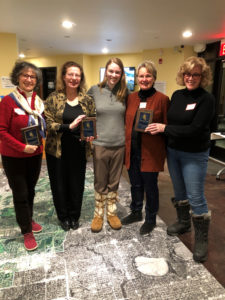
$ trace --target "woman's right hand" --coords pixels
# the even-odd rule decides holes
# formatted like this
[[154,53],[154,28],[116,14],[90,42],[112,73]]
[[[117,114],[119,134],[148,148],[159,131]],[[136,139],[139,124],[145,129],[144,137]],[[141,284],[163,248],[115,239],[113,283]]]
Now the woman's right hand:
[[30,154],[34,153],[37,149],[38,147],[39,146],[31,145],[26,145],[24,149],[24,152]]
[[151,123],[146,127],[145,132],[148,132],[153,135],[164,132],[166,126],[165,124],[157,123]]
[[82,120],[83,119],[87,116],[85,115],[80,115],[75,119],[74,120],[71,124],[70,122],[69,128],[72,129],[73,129],[79,125],[79,124]]

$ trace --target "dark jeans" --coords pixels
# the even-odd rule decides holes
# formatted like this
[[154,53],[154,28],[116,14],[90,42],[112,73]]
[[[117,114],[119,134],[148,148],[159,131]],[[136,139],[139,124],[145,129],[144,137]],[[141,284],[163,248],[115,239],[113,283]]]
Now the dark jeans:
[[80,216],[84,189],[85,175],[86,165],[85,146],[78,141],[77,142],[77,147],[73,149],[72,153],[63,152],[62,157],[58,158],[46,153],[46,156],[48,171],[55,209],[59,220],[64,221],[69,219],[78,220]]
[[141,172],[141,158],[140,153],[135,151],[135,153],[132,151],[130,168],[128,171],[129,176],[131,185],[131,194],[132,200],[130,205],[131,211],[141,211],[143,207],[144,193],[146,191],[146,203],[145,210],[146,214],[145,218],[146,222],[156,224],[156,215],[158,211],[159,207],[159,203],[158,180],[158,172]]
[[17,222],[21,229],[22,234],[28,233],[32,231],[31,223],[33,214],[33,205],[35,193],[35,186],[37,182],[40,172],[41,168],[42,154],[31,157],[23,158],[17,158],[5,156],[2,156],[2,162],[5,173],[8,179],[9,185],[12,190],[14,206],[16,215]]

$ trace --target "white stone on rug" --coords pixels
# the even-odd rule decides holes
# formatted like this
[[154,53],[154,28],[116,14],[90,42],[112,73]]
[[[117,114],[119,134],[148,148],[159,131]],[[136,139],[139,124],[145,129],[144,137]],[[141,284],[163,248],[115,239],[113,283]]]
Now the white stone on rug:
[[182,243],[177,243],[174,247],[175,254],[185,260],[189,260],[192,259],[192,254],[186,246]]
[[169,269],[168,265],[165,259],[163,258],[151,258],[140,256],[135,258],[135,263],[138,270],[142,273],[146,275],[157,276],[162,276],[168,273]]

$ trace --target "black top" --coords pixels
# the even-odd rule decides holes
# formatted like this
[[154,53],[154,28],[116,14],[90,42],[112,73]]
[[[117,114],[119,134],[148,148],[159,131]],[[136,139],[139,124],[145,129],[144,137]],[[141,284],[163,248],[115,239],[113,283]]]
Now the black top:
[[214,115],[215,109],[215,101],[214,97],[202,88],[200,87],[192,91],[185,89],[175,91],[171,99],[171,104],[167,114],[168,124],[165,129],[165,133],[167,137],[168,142],[168,146],[177,150],[188,152],[199,152],[206,151],[210,146],[210,127],[212,119]]
[[66,103],[63,114],[63,124],[61,124],[59,131],[65,133],[69,133],[74,135],[78,137],[80,137],[80,126],[77,127],[71,130],[69,127],[70,123],[74,121],[74,119],[78,117],[79,115],[83,115],[84,113],[79,103],[77,106],[72,106],[67,103]]

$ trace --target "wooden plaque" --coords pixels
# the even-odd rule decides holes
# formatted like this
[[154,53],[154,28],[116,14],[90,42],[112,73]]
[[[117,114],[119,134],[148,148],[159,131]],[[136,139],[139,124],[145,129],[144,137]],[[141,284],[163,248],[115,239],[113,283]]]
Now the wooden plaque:
[[25,144],[31,145],[35,145],[40,146],[41,144],[41,138],[39,130],[39,126],[37,125],[33,125],[35,126],[31,126],[23,128],[21,130],[23,138]]
[[152,122],[153,118],[153,110],[143,109],[138,109],[136,119],[135,126],[135,130],[141,132],[145,132],[145,128]]
[[81,123],[81,140],[85,140],[87,137],[91,137],[92,136],[96,139],[97,136],[96,131],[96,118],[94,117],[87,117],[83,119]]

